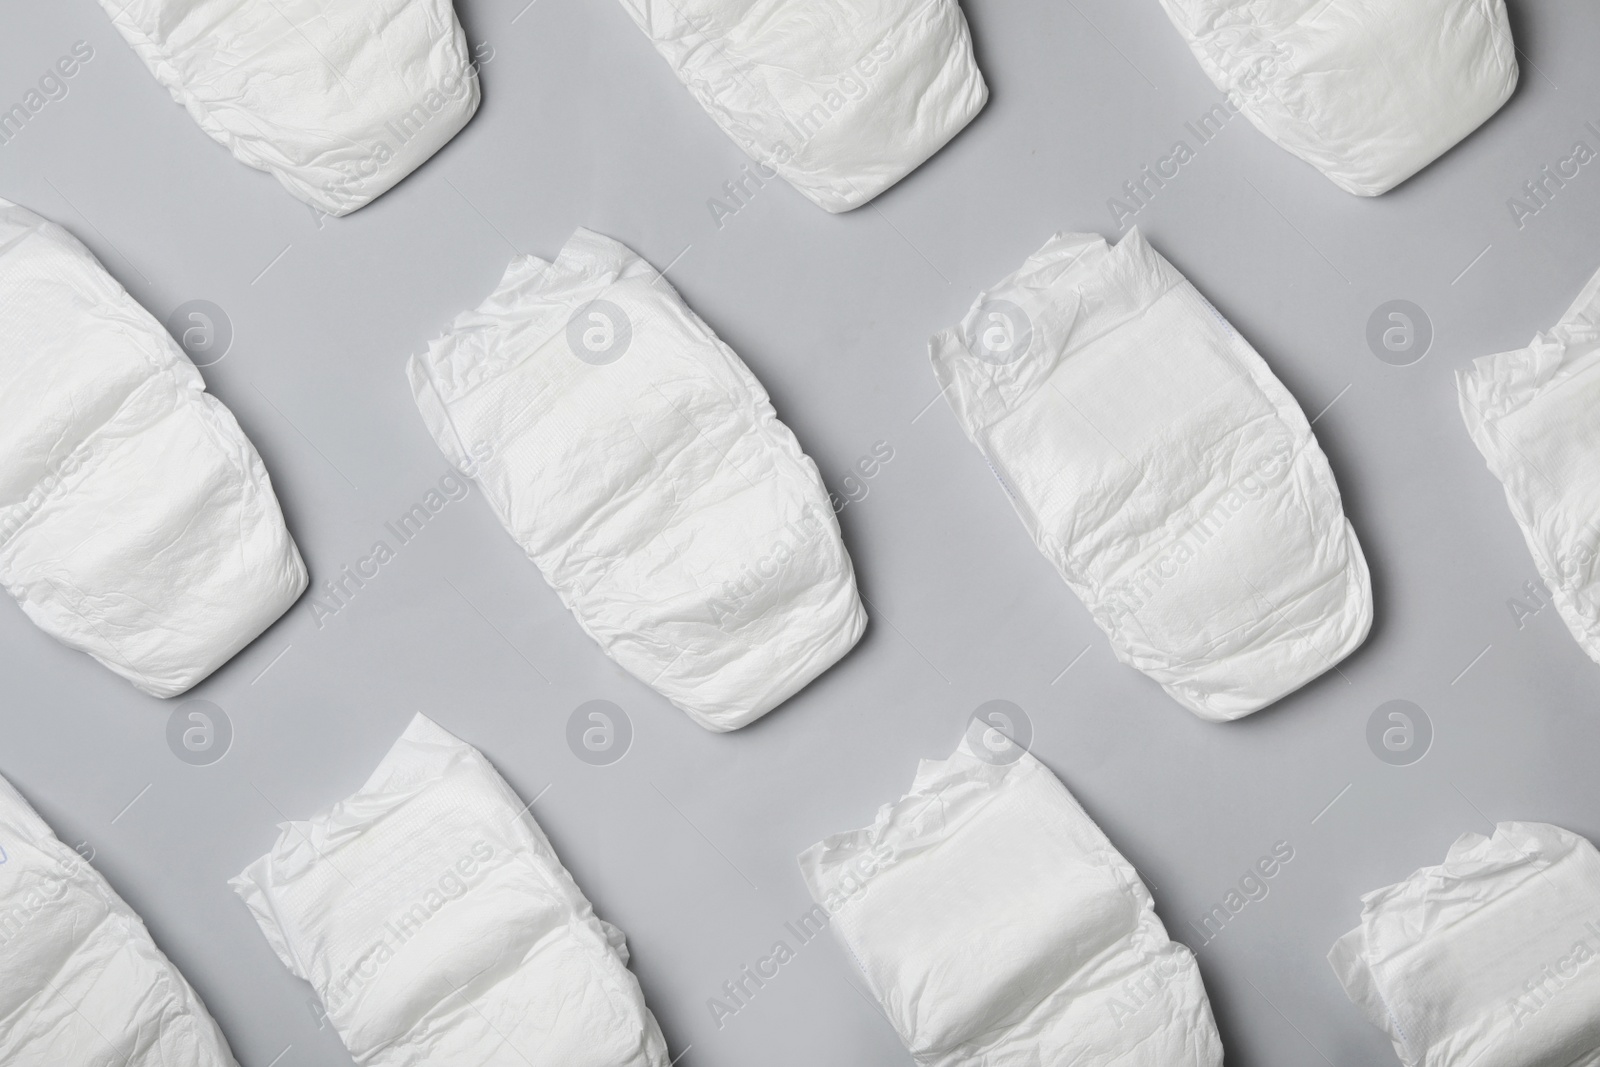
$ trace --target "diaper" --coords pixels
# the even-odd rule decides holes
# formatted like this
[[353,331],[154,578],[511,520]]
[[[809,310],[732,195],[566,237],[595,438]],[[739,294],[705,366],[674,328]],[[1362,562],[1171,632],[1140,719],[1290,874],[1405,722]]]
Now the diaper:
[[1349,997],[1367,1019],[1389,1036],[1405,1067],[1589,1067],[1600,1062],[1600,856],[1587,840],[1549,824],[1502,822],[1489,838],[1469,832],[1452,845],[1442,865],[1420,869],[1403,882],[1364,895],[1361,924],[1336,942],[1328,959]]
[[289,971],[311,983],[347,1049],[362,1067],[472,1064],[476,1067],[668,1067],[665,1042],[630,970],[622,931],[598,919],[528,810],[480,753],[418,714],[360,791],[307,821],[284,823],[274,848],[230,882]]
[[1138,1067],[1221,1067],[1222,1050],[1194,956],[1169,938],[1138,875],[1050,771],[1030,755],[1014,747],[1007,753],[965,740],[948,761],[922,761],[908,795],[881,808],[872,827],[828,838],[800,855],[805,883],[914,1059],[921,1067],[1002,1067],[1085,1063]]
[[10,784],[0,777],[0,1008],[0,1062],[10,1067],[237,1067],[224,1037],[191,987],[153,942],[142,921],[87,862],[60,841]]
[[1561,321],[1547,333],[1539,333],[1527,348],[1480,358],[1457,375],[1461,411],[1471,437],[1498,478],[1543,580],[1562,618],[1585,652],[1600,663],[1600,470],[1600,274],[1596,274]]
[[449,460],[477,481],[494,511],[585,629],[614,660],[710,730],[725,731],[745,725],[793,695],[852,648],[866,625],[851,566],[821,477],[743,362],[693,314],[659,273],[617,241],[580,228],[553,263],[526,256],[512,260],[498,288],[478,310],[465,313],[408,368],[413,394],[428,428]]
[[115,282],[88,251],[64,230],[21,208],[0,200],[0,582],[38,626],[68,646],[86,652],[146,693],[167,698],[193,687],[247,645],[293,604],[308,582],[305,567],[288,533],[262,461],[226,407],[206,393],[200,374],[166,331]]
[[1134,229],[1114,248],[1095,235],[1056,235],[1016,273],[980,297],[960,326],[937,335],[930,344],[935,373],[963,429],[986,457],[1034,541],[1108,634],[1117,658],[1154,678],[1175,700],[1206,720],[1230,720],[1255,712],[1328,670],[1362,643],[1371,625],[1372,607],[1368,570],[1328,465],[1299,407],[1247,342]]
[[1364,196],[1380,195],[1418,172],[1486,121],[1511,96],[1519,74],[1504,0],[1160,0],[1214,85],[1229,95],[1229,104],[1272,140],[1314,166],[1345,191]]
[[330,215],[341,216],[362,207],[398,183],[448,142],[474,115],[481,97],[465,38],[449,0],[99,0],[115,26],[157,78],[205,131],[245,164],[272,174],[297,198]]
[[967,24],[956,0],[621,0],[624,7],[710,116],[754,160],[754,170],[734,179],[730,213],[767,180],[780,176],[829,213],[845,211],[866,203],[920,165],[960,131],[986,103],[988,90],[975,62]]

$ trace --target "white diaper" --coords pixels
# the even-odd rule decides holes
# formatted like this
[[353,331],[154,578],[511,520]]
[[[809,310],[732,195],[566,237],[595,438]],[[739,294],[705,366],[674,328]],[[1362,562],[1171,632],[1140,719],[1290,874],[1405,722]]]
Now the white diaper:
[[630,970],[622,931],[598,919],[524,804],[479,752],[418,714],[360,791],[307,821],[285,823],[273,850],[231,881],[289,971],[311,983],[347,1048],[362,1067],[417,1067],[421,1064],[484,1067],[668,1067],[665,1042]]
[[1474,442],[1504,486],[1506,497],[1557,609],[1586,654],[1600,663],[1600,276],[1593,277],[1563,319],[1550,332],[1538,334],[1527,348],[1479,358],[1457,375],[1461,411]]
[[1300,409],[1253,349],[1135,229],[1113,248],[1097,235],[1057,235],[1010,277],[981,296],[960,326],[937,335],[930,344],[934,370],[964,430],[986,457],[1035,542],[1105,630],[1119,659],[1151,676],[1177,701],[1209,721],[1236,719],[1268,705],[1334,666],[1364,641],[1373,617],[1368,571],[1329,467]]
[[153,942],[144,924],[92,867],[59,839],[8,782],[0,777],[0,1062],[9,1067],[237,1067],[223,1036],[194,991]]
[[1370,1022],[1387,1033],[1405,1067],[1591,1067],[1600,1061],[1600,855],[1588,841],[1548,823],[1499,822],[1491,838],[1466,833],[1452,845],[1443,865],[1420,869],[1403,882],[1364,895],[1361,924],[1335,943],[1328,959],[1348,995]]
[[975,62],[966,21],[956,0],[622,0],[623,6],[718,125],[755,161],[754,179],[744,174],[733,180],[737,197],[749,196],[767,179],[780,175],[806,197],[830,212],[846,211],[866,203],[920,165],[967,125],[987,101],[987,88]]
[[1213,83],[1269,138],[1316,167],[1343,190],[1365,196],[1380,195],[1415,174],[1481,125],[1510,97],[1519,76],[1504,0],[1160,0]]
[[357,210],[391,188],[445,145],[476,112],[480,96],[466,41],[449,0],[99,0],[116,27],[157,78],[210,136],[228,148],[238,160],[273,175],[297,198],[335,217]]
[[19,207],[0,200],[0,581],[39,627],[72,648],[84,651],[149,694],[166,697],[185,692],[222,665],[288,609],[308,584],[304,565],[288,532],[262,461],[225,406],[205,392],[202,377],[167,332],[112,279],[90,253],[64,230]]
[[880,809],[873,826],[817,843],[799,858],[805,882],[916,1062],[923,1067],[1016,1067],[1081,1063],[1125,1067],[1221,1067],[1222,1049],[1194,957],[1186,947],[1169,940],[1144,883],[1059,781],[1036,758],[1000,747],[962,745],[948,761],[922,761],[908,795]]
[[822,479],[743,362],[691,312],[661,275],[619,242],[580,228],[553,263],[526,256],[512,260],[496,292],[477,310],[465,313],[408,368],[413,394],[429,429],[448,459],[476,479],[501,521],[605,653],[711,730],[743,727],[793,695],[852,648],[866,626],[851,567]]

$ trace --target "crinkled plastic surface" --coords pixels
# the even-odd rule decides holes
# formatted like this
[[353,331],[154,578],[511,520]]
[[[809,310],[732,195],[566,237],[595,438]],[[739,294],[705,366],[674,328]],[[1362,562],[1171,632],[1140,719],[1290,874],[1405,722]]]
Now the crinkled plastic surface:
[[1135,229],[1113,248],[1097,235],[1056,235],[1016,273],[981,295],[959,327],[943,331],[930,342],[934,370],[963,429],[984,454],[1035,542],[1109,635],[1117,658],[1151,676],[1177,701],[1209,721],[1230,720],[1256,711],[1328,670],[1362,643],[1373,621],[1370,580],[1360,546],[1345,516],[1330,468],[1297,404],[1248,344]]
[[821,477],[741,360],[687,307],[660,274],[619,242],[580,228],[553,263],[526,256],[512,260],[497,291],[478,309],[458,316],[448,333],[408,365],[412,389],[425,422],[448,459],[476,479],[499,518],[589,633],[613,659],[711,730],[744,726],[794,694],[846,653],[866,626],[851,566]]
[[167,332],[114,281],[88,250],[61,228],[23,209],[0,200],[0,581],[41,628],[70,647],[86,652],[148,694],[167,698],[193,687],[247,645],[293,604],[308,582],[305,567],[289,535],[262,461],[226,407],[206,392],[202,377]]
[[237,1067],[225,1039],[194,991],[152,940],[142,921],[82,857],[62,843],[9,783],[0,778],[0,1062],[10,1067]]
[[1504,0],[1160,0],[1214,85],[1267,137],[1317,168],[1343,190],[1362,196],[1379,195],[1411,177],[1486,121],[1513,94],[1519,74]]
[[963,744],[947,761],[922,761],[908,795],[881,808],[872,827],[828,838],[801,854],[800,867],[812,897],[823,910],[916,1062],[927,1067],[1017,1067],[1076,1063],[1133,1067],[1221,1067],[1222,1049],[1194,957],[1186,947],[1169,940],[1144,883],[1053,774],[1033,757],[1016,747]]
[[985,105],[988,89],[975,63],[967,23],[956,0],[621,0],[624,7],[710,116],[755,162],[756,180],[738,176],[739,197],[749,197],[763,181],[780,175],[811,201],[834,213],[864,204],[917,168],[959,132]]
[[631,971],[622,931],[598,919],[528,810],[478,751],[418,714],[360,791],[309,820],[285,823],[273,849],[231,881],[286,967],[312,985],[347,1048],[362,1067],[472,1064],[476,1067],[668,1067],[666,1044]]
[[1419,869],[1405,881],[1364,895],[1361,924],[1336,942],[1328,959],[1353,1003],[1392,1040],[1401,1062],[1411,1067],[1588,1067],[1600,1061],[1600,856],[1590,842],[1554,825],[1503,821],[1490,837],[1466,833],[1451,846],[1443,865]]
[[272,174],[296,197],[332,216],[348,214],[386,192],[445,145],[472,118],[480,99],[476,74],[450,0],[99,0],[118,30],[176,101],[185,107],[201,128],[245,164]]
[[1457,374],[1460,409],[1472,438],[1505,491],[1506,497],[1555,606],[1584,651],[1600,663],[1600,276],[1594,276],[1561,321],[1552,330],[1538,334],[1527,348],[1480,358]]

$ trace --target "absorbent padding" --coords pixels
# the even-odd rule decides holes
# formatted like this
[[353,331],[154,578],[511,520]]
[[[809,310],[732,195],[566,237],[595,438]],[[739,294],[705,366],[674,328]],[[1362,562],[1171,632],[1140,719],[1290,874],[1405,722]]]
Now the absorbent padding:
[[1560,615],[1585,652],[1600,663],[1600,276],[1594,276],[1561,321],[1548,332],[1540,332],[1527,348],[1479,358],[1457,375],[1461,411],[1472,438],[1503,487],[1511,509]]
[[308,579],[261,460],[227,408],[207,393],[199,372],[166,331],[115,282],[88,250],[64,230],[25,210],[0,200],[0,581],[39,627],[72,648],[84,651],[147,693],[165,698],[185,691],[217,669],[285,612],[304,589]]
[[0,1062],[10,1067],[237,1067],[224,1037],[189,984],[154,943],[141,920],[82,856],[61,842],[9,783],[0,777]]
[[1510,97],[1518,81],[1518,67],[1504,0],[1160,0],[1214,85],[1228,94],[1231,104],[1272,140],[1314,166],[1345,191],[1364,196],[1380,195],[1418,172],[1486,121]]
[[496,514],[588,632],[614,660],[710,730],[742,727],[793,695],[851,649],[866,626],[851,565],[822,479],[743,362],[686,306],[659,272],[618,242],[580,228],[553,263],[526,256],[512,260],[497,290],[475,311],[466,312],[408,368],[413,394],[429,429],[448,459],[476,479]]
[[598,919],[529,811],[480,752],[418,714],[360,791],[308,820],[284,823],[274,848],[231,882],[289,971],[311,983],[346,1047],[362,1067],[472,1064],[476,1067],[668,1067],[665,1042],[631,971],[622,931]]
[[344,215],[367,204],[406,177],[449,141],[472,118],[480,99],[476,73],[450,0],[99,0],[116,27],[175,100],[185,107],[201,128],[245,164],[272,174],[297,198],[332,216]]
[[1177,701],[1207,720],[1229,720],[1254,712],[1327,671],[1362,643],[1373,619],[1369,575],[1354,532],[1346,521],[1334,477],[1300,409],[1253,349],[1135,229],[1114,248],[1095,235],[1056,235],[1013,275],[981,296],[961,324],[936,336],[930,344],[934,370],[963,429],[988,460],[1034,541],[1108,634],[1117,658],[1151,676]]
[[750,196],[763,180],[780,175],[813,202],[834,213],[864,204],[915,169],[958,133],[983,107],[989,91],[975,62],[967,24],[957,0],[624,0],[622,4],[708,114],[756,162],[756,182],[742,175],[734,183],[739,198]]
[[1590,842],[1554,825],[1503,821],[1490,837],[1465,833],[1451,847],[1442,865],[1419,869],[1403,882],[1364,895],[1360,925],[1335,943],[1328,959],[1346,992],[1367,1019],[1389,1036],[1406,1067],[1583,1067],[1600,1062],[1600,856]]
[[1195,959],[1187,948],[1170,940],[1138,875],[1050,771],[1029,754],[1012,747],[999,760],[980,758],[965,740],[948,761],[922,761],[908,795],[881,808],[872,827],[828,838],[800,855],[804,881],[917,1063],[929,1067],[1088,1063],[1138,1067],[1221,1067],[1222,1051]]

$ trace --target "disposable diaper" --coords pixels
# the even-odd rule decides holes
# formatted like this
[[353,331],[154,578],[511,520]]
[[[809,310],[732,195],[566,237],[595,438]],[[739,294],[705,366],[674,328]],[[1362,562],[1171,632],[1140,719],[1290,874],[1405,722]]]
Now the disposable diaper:
[[480,99],[476,74],[450,0],[99,0],[115,26],[155,76],[205,131],[245,164],[272,174],[297,198],[332,216],[344,215],[369,203],[407,176],[447,143],[474,115]]
[[206,393],[200,374],[166,331],[111,278],[87,249],[57,225],[0,200],[0,581],[41,629],[71,647],[86,652],[145,692],[165,698],[185,691],[222,665],[288,609],[307,585],[306,571],[285,524],[262,461],[226,407]]
[[1333,667],[1364,641],[1373,617],[1368,571],[1329,467],[1300,409],[1253,349],[1135,229],[1113,248],[1097,235],[1057,235],[1010,277],[980,297],[959,327],[939,333],[930,344],[934,370],[963,429],[988,460],[1034,541],[1108,634],[1117,658],[1154,678],[1179,704],[1212,721],[1235,719],[1267,705]]
[[1600,276],[1594,276],[1561,321],[1547,333],[1538,333],[1527,348],[1480,358],[1457,374],[1460,408],[1472,438],[1503,487],[1512,512],[1522,530],[1540,576],[1566,625],[1589,656],[1600,663]]
[[881,808],[872,826],[815,844],[799,858],[805,882],[912,1056],[922,1067],[1001,1067],[1082,1063],[1123,1067],[1221,1067],[1222,1051],[1198,968],[1188,948],[1169,940],[1142,880],[1052,773],[1030,754],[1001,746],[962,744],[948,761],[922,761],[908,795]]
[[224,1038],[191,986],[155,945],[141,920],[82,857],[62,843],[9,783],[0,778],[0,1062],[10,1067],[237,1067]]
[[755,161],[754,178],[742,174],[733,183],[748,196],[767,179],[780,175],[806,197],[830,212],[846,211],[866,203],[920,165],[960,131],[987,102],[987,87],[975,63],[967,23],[956,0],[621,0],[624,7],[709,115]]
[[630,970],[622,931],[598,919],[530,813],[479,752],[418,714],[360,791],[307,821],[285,823],[275,847],[230,883],[247,904],[269,943],[293,974],[310,982],[347,1048],[361,1067],[472,1065],[476,1067],[668,1067],[665,1042]]
[[1600,855],[1587,840],[1549,824],[1502,822],[1490,837],[1465,833],[1451,847],[1442,865],[1419,869],[1405,881],[1364,895],[1361,924],[1336,942],[1328,959],[1348,995],[1367,1019],[1389,1036],[1402,1063],[1411,1067],[1591,1067],[1600,1061]]
[[1228,94],[1231,105],[1272,140],[1319,169],[1340,188],[1363,197],[1381,194],[1415,174],[1481,125],[1509,98],[1518,80],[1518,64],[1503,0],[1160,0],[1214,85]]
[[725,731],[748,724],[795,693],[852,648],[866,625],[851,566],[822,479],[745,365],[680,299],[661,275],[617,241],[580,228],[553,263],[526,256],[512,260],[498,288],[479,309],[459,315],[448,333],[408,365],[412,390],[425,422],[448,459],[475,478],[501,521],[605,653],[710,730]]

